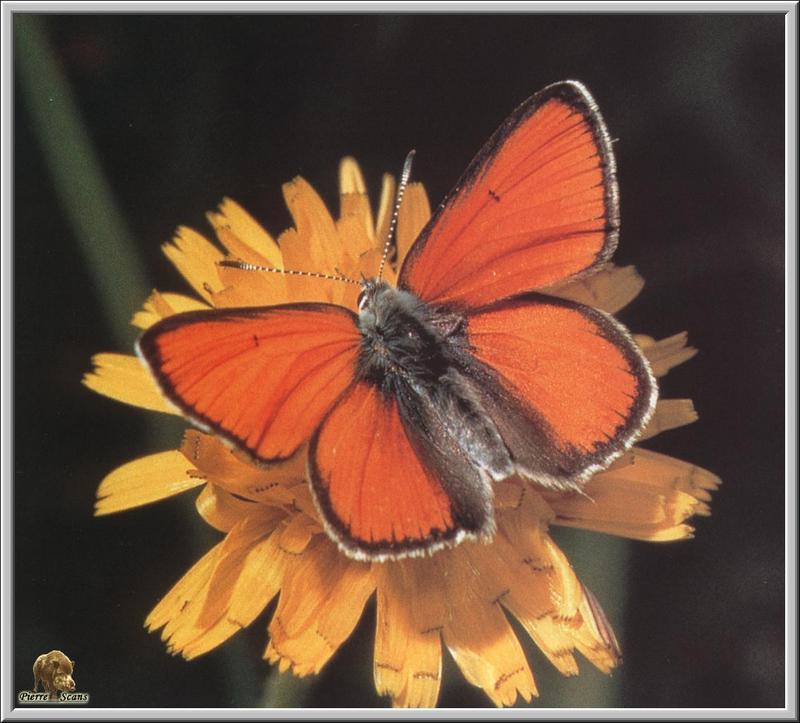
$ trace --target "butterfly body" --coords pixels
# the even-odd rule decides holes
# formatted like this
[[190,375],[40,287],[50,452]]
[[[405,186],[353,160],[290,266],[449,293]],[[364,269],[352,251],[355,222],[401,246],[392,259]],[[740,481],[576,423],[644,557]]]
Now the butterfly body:
[[610,463],[634,442],[653,412],[658,391],[647,361],[623,325],[599,310],[545,293],[555,284],[594,272],[610,259],[619,237],[616,172],[609,134],[590,94],[579,82],[567,81],[549,86],[523,103],[487,142],[417,238],[399,268],[397,288],[377,279],[364,280],[357,311],[319,302],[190,312],[163,319],[143,334],[136,347],[163,392],[189,419],[211,430],[261,464],[271,465],[299,453],[307,454],[310,487],[327,533],[348,556],[366,561],[428,554],[467,538],[489,539],[495,531],[492,483],[515,476],[542,487],[577,493],[589,476]]

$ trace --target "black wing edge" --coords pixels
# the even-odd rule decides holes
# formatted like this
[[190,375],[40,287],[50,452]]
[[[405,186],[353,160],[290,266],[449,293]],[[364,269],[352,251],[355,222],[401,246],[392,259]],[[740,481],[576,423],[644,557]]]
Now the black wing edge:
[[183,402],[170,381],[160,370],[163,361],[155,342],[159,334],[197,322],[233,320],[257,316],[268,312],[288,310],[307,311],[335,311],[346,314],[356,322],[357,317],[346,308],[331,304],[309,302],[260,307],[245,307],[199,310],[175,314],[160,320],[143,332],[135,343],[135,353],[148,370],[162,394],[181,414],[202,431],[213,434],[245,454],[253,464],[265,468],[288,461],[297,453],[301,445],[285,456],[270,458],[261,457],[248,447],[245,440],[223,429],[212,420]]
[[469,188],[488,170],[495,155],[509,135],[548,101],[554,98],[561,99],[584,117],[592,131],[594,141],[599,153],[600,166],[603,172],[604,194],[604,211],[606,222],[605,241],[594,262],[588,267],[569,278],[574,280],[591,274],[610,260],[618,246],[620,225],[619,196],[616,162],[612,147],[612,141],[605,122],[591,93],[581,82],[574,80],[558,81],[547,86],[520,104],[492,135],[472,160],[456,184],[436,209],[408,252],[398,276],[398,287],[409,290],[405,283],[404,272],[422,251],[429,235],[443,213],[464,190]]
[[[452,505],[451,512],[456,525],[447,531],[435,530],[428,536],[419,540],[403,542],[393,541],[367,542],[353,539],[348,527],[334,512],[329,495],[323,484],[323,477],[316,462],[316,455],[320,432],[327,419],[327,415],[312,436],[309,446],[307,461],[309,482],[313,500],[318,511],[326,532],[344,554],[352,559],[365,562],[382,562],[407,558],[429,556],[440,550],[454,547],[466,539],[489,541],[496,531],[491,495],[483,511],[485,518],[482,524],[469,520],[457,505]],[[403,405],[398,403],[400,416],[410,442],[422,464],[447,490],[448,486],[439,473],[431,468],[439,465],[432,464],[430,455],[420,450],[420,434],[413,430],[413,421],[403,412]],[[352,384],[339,399],[344,399],[352,389]],[[337,406],[338,400],[328,414]]]
[[[603,337],[620,349],[637,380],[637,395],[628,418],[617,429],[613,438],[599,445],[588,455],[583,453],[567,454],[559,463],[567,474],[542,472],[539,477],[543,484],[551,488],[570,490],[580,489],[580,484],[596,473],[606,468],[634,444],[652,417],[658,397],[658,386],[649,363],[627,329],[609,314],[577,302],[536,292],[530,292],[488,304],[469,313],[473,314],[520,305],[545,304],[570,308],[582,314],[598,326]],[[513,383],[488,366],[479,362],[470,354],[468,363],[472,368],[473,378],[480,381],[488,392],[496,390],[494,403],[500,402],[508,408],[511,404],[530,422],[532,431],[531,443],[539,443],[550,436],[549,426],[539,413],[515,394]],[[516,461],[535,452],[532,447],[526,454],[519,449],[509,448]],[[535,477],[520,472],[520,476],[536,481]]]

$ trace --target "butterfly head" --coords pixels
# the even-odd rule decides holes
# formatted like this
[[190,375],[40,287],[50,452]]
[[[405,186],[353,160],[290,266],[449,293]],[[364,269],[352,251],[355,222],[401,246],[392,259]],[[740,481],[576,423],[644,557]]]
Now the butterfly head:
[[367,310],[372,304],[379,286],[386,286],[386,284],[374,278],[369,279],[363,279],[361,282],[361,291],[358,297],[357,302],[359,314],[361,314]]

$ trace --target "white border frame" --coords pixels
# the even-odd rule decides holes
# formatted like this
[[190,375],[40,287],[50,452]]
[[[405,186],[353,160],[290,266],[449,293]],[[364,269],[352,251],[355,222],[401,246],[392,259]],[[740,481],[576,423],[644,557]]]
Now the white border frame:
[[[2,504],[0,618],[2,677],[0,681],[0,720],[95,720],[99,719],[140,720],[159,718],[175,720],[287,718],[296,719],[417,719],[434,717],[444,719],[582,719],[593,718],[670,720],[690,716],[710,720],[797,719],[797,689],[790,683],[797,679],[797,451],[794,443],[797,438],[797,136],[797,2],[496,2],[327,2],[185,2],[8,2],[2,5],[0,36],[2,43],[2,180],[0,257],[2,265],[0,389],[2,394],[0,451],[2,462],[0,498]],[[13,14],[18,13],[98,13],[102,12],[177,13],[283,12],[288,11],[309,13],[388,12],[551,12],[574,13],[785,13],[785,243],[785,342],[785,447],[786,451],[785,538],[786,583],[785,590],[785,708],[658,709],[642,708],[560,709],[534,707],[523,709],[454,709],[416,710],[321,708],[308,709],[218,708],[16,708],[16,695],[12,688],[13,544],[12,339],[13,317],[12,233],[13,123]]]

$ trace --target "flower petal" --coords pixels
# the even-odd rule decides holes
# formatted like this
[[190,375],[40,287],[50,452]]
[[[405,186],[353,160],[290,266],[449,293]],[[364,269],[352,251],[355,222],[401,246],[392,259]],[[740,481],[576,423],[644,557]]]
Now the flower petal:
[[217,263],[223,259],[223,254],[204,237],[190,228],[183,226],[178,228],[172,242],[161,246],[164,253],[200,296],[211,304],[213,293],[220,291],[223,286],[217,271]]
[[167,451],[134,460],[117,468],[103,479],[97,491],[97,500],[95,504],[95,515],[100,516],[148,504],[183,492],[203,484],[205,480],[197,475],[184,455],[177,451]]
[[162,293],[155,290],[144,304],[142,310],[136,312],[130,323],[141,329],[147,329],[158,321],[171,315],[188,311],[208,309],[208,305],[192,297],[181,294],[167,292]]
[[588,588],[584,587],[584,595],[579,608],[581,625],[573,631],[573,637],[578,650],[601,671],[608,674],[621,661],[621,650],[609,621],[596,598]]
[[181,450],[207,480],[233,494],[264,504],[276,506],[291,506],[297,495],[290,490],[301,482],[306,486],[305,477],[306,458],[304,448],[287,461],[266,467],[258,467],[241,460],[239,452],[222,443],[217,437],[194,430],[188,430],[185,434]]
[[503,588],[500,603],[520,622],[531,637],[559,671],[566,675],[576,675],[579,669],[571,651],[582,641],[580,609],[584,595],[582,587],[563,553],[546,533],[545,521],[552,513],[531,486],[525,486],[525,493],[516,507],[507,507],[498,517],[498,532],[491,547],[498,560],[491,565],[497,578],[498,589]]
[[[145,625],[150,632],[160,629],[172,621],[178,620],[185,612],[192,601],[200,595],[210,579],[222,543],[219,543],[201,558],[170,590],[159,602],[146,618]],[[162,633],[162,640],[167,640],[167,636]]]
[[630,303],[642,290],[645,282],[634,266],[620,267],[609,264],[591,275],[552,287],[547,292],[555,296],[576,301],[605,311],[609,313],[615,313]]
[[347,241],[348,250],[352,256],[356,257],[361,253],[375,247],[375,227],[366,187],[361,170],[357,162],[352,157],[346,157],[340,162],[339,171],[340,205],[340,220],[337,224],[340,235],[344,234],[341,224],[347,221],[347,228],[353,230],[355,236],[353,240],[348,236],[343,236]]
[[207,217],[221,241],[231,254],[251,263],[282,268],[282,256],[278,245],[268,232],[245,210],[235,201],[226,197],[220,204],[217,212],[208,212]]
[[706,503],[710,498],[709,490],[716,489],[720,480],[711,473],[684,462],[635,447],[607,470],[594,476],[587,484],[582,495],[554,495],[549,492],[544,494],[556,514],[555,524],[583,528],[630,538],[654,541],[665,541],[690,537],[693,529],[683,522],[693,515],[706,515],[710,513]]
[[150,374],[136,356],[113,353],[101,353],[92,357],[93,371],[86,374],[82,380],[84,385],[98,393],[124,403],[154,411],[180,415],[180,411],[168,403],[166,399],[162,396]]
[[[296,234],[292,237],[290,244],[282,241],[280,245],[287,268],[328,273],[333,273],[340,262],[341,249],[333,218],[319,195],[307,181],[298,176],[291,182],[284,184],[283,189],[285,201],[294,221]],[[290,262],[290,259],[300,261],[299,267]]]
[[212,295],[212,301],[217,308],[229,308],[276,305],[287,303],[291,300],[289,294],[288,286],[290,279],[283,274],[262,270],[251,270],[228,267],[218,267],[218,274],[224,288]]
[[351,560],[342,555],[330,540],[317,538],[303,554],[295,556],[288,567],[277,608],[269,627],[271,639],[264,656],[274,663],[282,660],[284,668],[288,662],[296,676],[302,676],[318,672],[350,634],[361,616],[365,604],[375,588],[375,579],[370,565]]
[[690,424],[698,420],[698,416],[690,399],[661,399],[657,403],[654,413],[647,426],[639,437],[639,441],[653,437],[662,432]]
[[510,592],[503,577],[502,562],[496,558],[494,545],[473,544],[465,544],[449,553],[444,563],[447,567],[445,596],[448,603],[448,611],[443,630],[443,640],[467,680],[485,691],[496,706],[509,706],[515,704],[518,693],[528,702],[537,692],[533,677],[520,644],[500,606],[501,600]]
[[687,346],[688,335],[685,331],[670,337],[657,341],[651,337],[640,335],[634,337],[637,343],[650,362],[654,374],[658,377],[665,376],[672,368],[689,360],[697,354],[697,349]]
[[[216,647],[240,629],[250,624],[276,594],[282,581],[284,559],[277,543],[279,531],[270,532],[265,524],[254,517],[240,521],[214,550],[210,564],[202,570],[202,576],[198,573],[192,587],[179,597],[184,600],[176,613],[174,603],[168,608],[172,614],[164,626],[162,636],[171,652],[180,653],[187,659],[194,658]],[[165,609],[157,616],[155,610],[148,619],[160,622],[168,615]],[[184,585],[182,579],[175,588]],[[174,590],[167,595],[174,597]]]
[[248,554],[238,576],[229,604],[221,617],[206,633],[187,644],[184,650],[185,657],[192,658],[211,650],[225,640],[239,629],[249,626],[277,594],[284,578],[288,556],[281,551],[278,541],[280,533],[277,529],[273,534],[257,543]]
[[717,489],[721,483],[719,477],[704,469],[675,458],[638,447],[634,447],[616,461],[607,470],[595,476],[601,478],[605,475],[612,475],[617,478],[627,479],[657,489],[672,489],[690,494],[700,500],[707,502],[711,500],[711,492]]
[[397,267],[401,265],[412,245],[431,216],[430,203],[424,186],[420,183],[410,183],[407,187],[399,212],[397,227]]
[[[382,184],[376,220],[375,236],[376,242],[376,247],[382,247],[385,243],[388,233],[394,208],[396,185],[395,178],[391,174],[385,173],[382,178]],[[399,268],[399,259],[395,265]]]
[[394,707],[435,707],[441,683],[442,657],[440,635],[445,619],[444,601],[441,590],[441,569],[435,559],[411,560],[378,566],[377,615],[374,661],[374,678],[377,691],[382,695],[391,695]]
[[[234,495],[212,483],[208,483],[196,500],[195,504],[199,514],[209,525],[222,532],[229,532],[235,525],[246,517],[254,513],[254,507],[257,503]],[[273,526],[286,515],[277,508],[268,508],[273,517],[266,519],[267,524]],[[266,508],[263,513],[266,518]]]
[[361,169],[357,161],[352,157],[348,156],[341,159],[339,166],[339,187],[341,195],[358,194],[365,195],[367,190]]
[[257,543],[269,536],[272,530],[269,524],[270,517],[255,512],[242,519],[234,525],[224,539],[209,585],[209,592],[198,619],[198,625],[208,627],[220,619],[226,610],[238,578],[248,555]]

